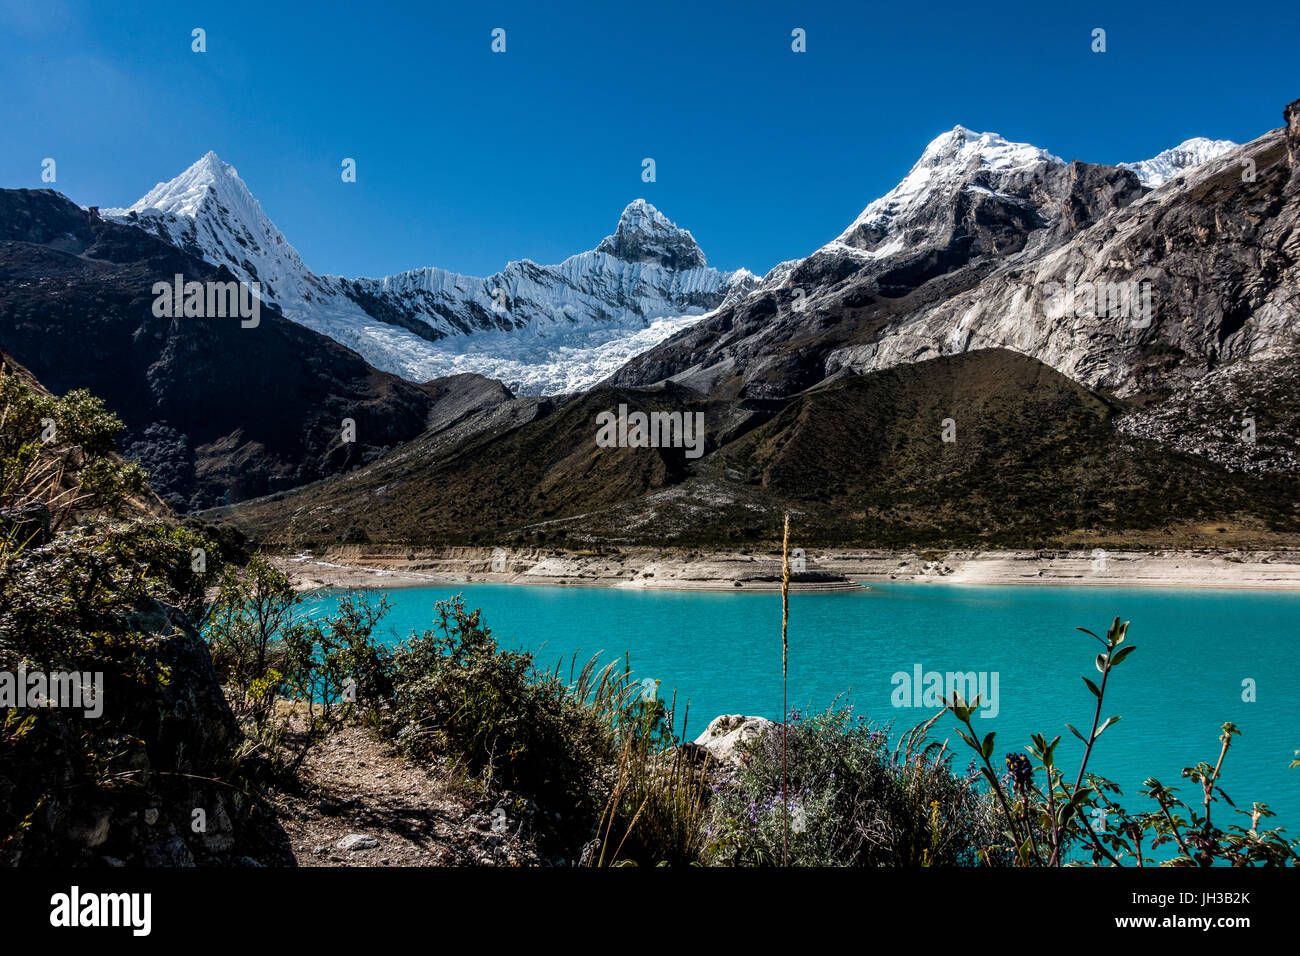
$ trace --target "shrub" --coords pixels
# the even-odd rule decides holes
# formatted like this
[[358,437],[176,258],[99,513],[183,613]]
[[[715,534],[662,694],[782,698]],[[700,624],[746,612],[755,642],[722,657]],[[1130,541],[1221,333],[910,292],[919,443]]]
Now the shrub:
[[351,594],[341,597],[336,613],[319,621],[296,622],[286,630],[282,692],[298,703],[304,724],[297,750],[284,768],[284,773],[293,774],[311,747],[338,727],[349,717],[361,712],[376,717],[393,692],[389,653],[372,639],[373,632],[392,605],[385,597],[373,602],[368,596]]
[[488,628],[481,623],[479,610],[467,611],[462,597],[458,596],[435,606],[435,628],[413,636],[398,647],[393,656],[394,696],[385,724],[405,751],[422,757],[444,752],[469,773],[479,774],[486,787],[520,790],[548,807],[575,809],[594,820],[592,784],[601,766],[614,758],[617,744],[600,700],[588,699],[590,663],[576,686],[565,683],[556,673],[537,671],[531,653],[499,649]]
[[205,633],[219,677],[227,687],[235,714],[261,730],[274,714],[276,698],[289,666],[289,639],[293,630],[306,626],[300,615],[301,598],[286,575],[260,555],[255,555],[244,568],[227,568],[222,575],[217,596],[209,615]]
[[202,535],[152,519],[126,523],[115,519],[127,495],[143,490],[144,473],[113,456],[113,442],[124,427],[84,390],[53,397],[0,366],[0,666],[10,667],[23,660],[36,669],[105,671],[107,679],[138,687],[165,678],[147,647],[150,637],[140,624],[157,618],[160,609],[183,623],[203,615],[205,588],[213,578],[220,557],[214,552],[214,570],[193,568],[192,551],[213,547]]
[[364,712],[376,716],[393,691],[389,654],[373,640],[373,632],[392,605],[384,597],[374,600],[364,595],[343,595],[335,614],[317,619],[303,613],[301,597],[286,574],[260,555],[254,555],[243,568],[226,567],[204,629],[217,673],[226,686],[232,707],[255,746],[248,752],[267,758],[273,774],[291,776],[312,747],[350,717]]
[[[708,822],[708,862],[726,865],[781,865],[788,831],[789,863],[798,866],[881,866],[910,867],[971,864],[995,835],[993,815],[975,774],[953,774],[952,757],[936,742],[925,743],[924,726],[906,735],[896,748],[890,749],[887,730],[854,716],[852,706],[836,706],[808,718],[793,710],[784,728],[774,728],[747,745],[744,762],[729,785],[716,786]],[[785,732],[787,785],[783,788],[782,736]]]
[[[144,490],[144,473],[112,454],[122,424],[84,391],[57,398],[0,368],[0,671],[103,673],[97,717],[75,708],[4,708],[0,718],[0,857],[6,862],[85,863],[105,854],[156,862],[209,859],[225,851],[188,830],[186,806],[225,807],[221,819],[237,828],[241,819],[240,792],[212,779],[228,772],[237,732],[190,620],[203,615],[204,591],[220,560],[214,549],[212,568],[192,562],[194,548],[211,549],[205,537],[148,516],[131,524],[118,520],[130,496]],[[138,822],[144,807],[165,808],[156,828]]]
[[[102,402],[84,390],[75,390],[62,397],[52,396],[0,365],[0,511],[41,502],[54,517],[47,530],[56,533],[71,516],[94,512],[115,516],[125,501],[145,490],[146,475],[137,465],[124,463],[113,455],[114,443],[125,428],[119,419],[107,412]],[[5,551],[14,550],[28,541],[15,537],[5,528]]]

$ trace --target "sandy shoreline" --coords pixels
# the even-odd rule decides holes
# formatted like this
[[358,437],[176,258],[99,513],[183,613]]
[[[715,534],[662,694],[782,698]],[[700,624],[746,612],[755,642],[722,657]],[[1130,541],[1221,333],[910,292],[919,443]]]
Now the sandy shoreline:
[[[781,569],[780,554],[752,551],[635,550],[616,553],[580,553],[533,549],[451,548],[427,550],[342,546],[325,552],[276,556],[276,563],[290,575],[296,588],[391,589],[461,583],[489,583],[691,591],[779,591]],[[917,552],[817,549],[793,557],[792,591],[852,592],[875,583],[926,583],[959,585],[1072,586],[1300,590],[1300,551],[987,551]]]

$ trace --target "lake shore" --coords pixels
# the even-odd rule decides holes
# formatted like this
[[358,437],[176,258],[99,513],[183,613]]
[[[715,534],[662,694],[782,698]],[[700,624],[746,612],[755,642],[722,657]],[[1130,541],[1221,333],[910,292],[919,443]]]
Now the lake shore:
[[[342,546],[317,554],[280,555],[274,559],[299,588],[389,589],[463,583],[488,583],[697,591],[780,591],[781,554],[755,551],[715,552],[688,549],[630,550],[614,553],[578,553],[538,549],[446,548],[417,550],[393,547]],[[1300,551],[969,551],[925,552],[848,549],[818,549],[792,555],[792,591],[853,591],[877,583],[1255,589],[1300,590]]]

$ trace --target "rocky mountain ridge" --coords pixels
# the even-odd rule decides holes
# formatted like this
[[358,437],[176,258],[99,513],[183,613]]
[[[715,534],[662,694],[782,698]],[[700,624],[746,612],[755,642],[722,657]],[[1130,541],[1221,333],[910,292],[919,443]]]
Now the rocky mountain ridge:
[[[1089,540],[1166,548],[1204,546],[1206,530],[1237,547],[1272,548],[1300,529],[1295,475],[1262,469],[1234,469],[1118,429],[1125,404],[1090,391],[1034,359],[1005,350],[980,350],[842,378],[786,401],[767,404],[707,399],[679,384],[640,389],[605,385],[568,399],[520,400],[493,410],[466,431],[434,431],[348,474],[204,515],[207,519],[233,523],[255,538],[292,551],[348,544],[415,548],[454,545],[563,548],[732,547],[771,541],[785,513],[793,516],[804,545],[831,547],[1091,547]],[[707,441],[703,458],[688,458],[683,448],[599,447],[597,414],[622,404],[645,412],[672,411],[704,415]]]
[[671,378],[706,394],[769,399],[793,394],[839,376],[978,349],[1005,348],[1030,355],[1088,386],[1130,394],[1164,389],[1172,376],[1203,374],[1220,363],[1286,346],[1296,335],[1296,200],[1288,133],[1278,129],[1238,148],[1224,142],[1192,141],[1158,156],[1141,169],[1062,161],[1041,149],[958,128],[933,140],[902,184],[866,209],[842,235],[804,259],[782,264],[752,293],[629,362],[610,381],[639,387]]

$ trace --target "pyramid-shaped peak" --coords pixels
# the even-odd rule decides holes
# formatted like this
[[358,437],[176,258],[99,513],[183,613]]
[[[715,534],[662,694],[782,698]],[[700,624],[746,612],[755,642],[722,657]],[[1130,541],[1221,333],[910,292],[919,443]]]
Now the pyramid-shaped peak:
[[255,205],[255,200],[233,166],[221,160],[215,151],[209,150],[182,173],[170,181],[159,183],[128,209],[139,213],[154,209],[180,216],[196,217],[210,194],[217,193],[223,203],[244,206]]
[[626,224],[630,227],[639,228],[646,228],[659,223],[675,228],[671,222],[654,206],[642,198],[637,198],[627,205],[620,216],[619,225]]
[[625,261],[652,263],[672,269],[703,268],[706,264],[705,256],[689,231],[678,227],[645,199],[639,197],[627,205],[620,216],[615,233],[602,241],[596,251],[614,256]]
[[223,161],[214,150],[209,150],[194,164],[190,168],[191,170],[198,169],[203,169],[215,174],[223,174],[227,172],[237,175],[233,166]]

